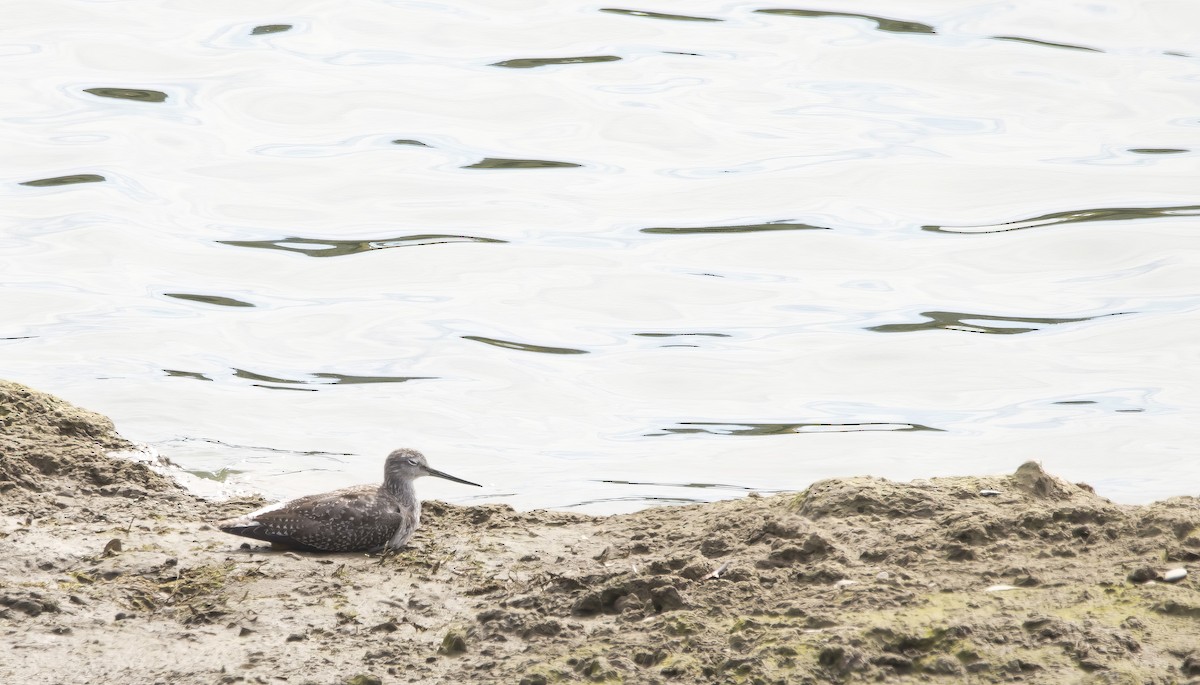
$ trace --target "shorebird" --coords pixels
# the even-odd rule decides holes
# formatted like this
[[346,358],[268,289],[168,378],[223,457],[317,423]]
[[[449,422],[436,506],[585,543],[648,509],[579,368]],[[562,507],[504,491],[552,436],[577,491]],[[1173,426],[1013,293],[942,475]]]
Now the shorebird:
[[261,540],[304,551],[335,552],[391,552],[403,547],[419,525],[421,506],[412,483],[421,476],[433,476],[469,485],[480,486],[429,467],[424,456],[414,449],[397,449],[389,454],[384,465],[384,482],[380,485],[361,485],[302,497],[269,506],[242,516],[217,522],[217,527],[227,533]]

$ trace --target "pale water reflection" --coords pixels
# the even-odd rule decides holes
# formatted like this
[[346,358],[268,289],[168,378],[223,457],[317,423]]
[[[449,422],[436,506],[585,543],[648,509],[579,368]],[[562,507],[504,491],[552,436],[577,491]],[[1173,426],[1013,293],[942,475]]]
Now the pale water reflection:
[[11,78],[1,119],[0,374],[99,410],[188,470],[230,486],[285,496],[375,479],[390,448],[415,446],[452,472],[488,486],[478,495],[422,482],[425,496],[602,511],[797,489],[828,475],[869,474],[899,478],[1008,471],[1029,458],[1122,502],[1197,492],[1200,310],[1199,61],[1194,49],[1200,5],[1116,0],[1057,6],[1031,2],[839,3],[836,7],[776,1],[598,5],[576,2],[213,2],[189,7],[54,0],[29,5],[0,45],[0,63]]

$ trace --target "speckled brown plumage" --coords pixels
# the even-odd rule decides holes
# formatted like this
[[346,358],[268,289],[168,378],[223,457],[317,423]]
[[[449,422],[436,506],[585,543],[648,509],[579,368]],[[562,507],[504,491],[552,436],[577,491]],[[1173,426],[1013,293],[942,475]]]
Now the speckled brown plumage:
[[422,454],[412,449],[398,449],[389,454],[384,467],[384,482],[379,486],[361,485],[303,497],[220,522],[216,525],[224,532],[274,543],[301,550],[331,552],[376,551],[401,548],[406,543],[419,525],[420,507],[413,485],[414,478],[429,475],[471,485],[478,485],[430,468]]

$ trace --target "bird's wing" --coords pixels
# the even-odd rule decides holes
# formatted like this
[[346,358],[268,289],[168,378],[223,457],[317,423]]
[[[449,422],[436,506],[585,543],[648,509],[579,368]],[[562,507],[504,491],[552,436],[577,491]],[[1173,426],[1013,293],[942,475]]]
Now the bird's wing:
[[221,522],[220,527],[225,532],[303,549],[322,551],[355,551],[383,545],[399,525],[399,512],[378,507],[376,502],[377,486],[357,486],[330,492],[302,497],[275,507],[270,507],[237,519]]

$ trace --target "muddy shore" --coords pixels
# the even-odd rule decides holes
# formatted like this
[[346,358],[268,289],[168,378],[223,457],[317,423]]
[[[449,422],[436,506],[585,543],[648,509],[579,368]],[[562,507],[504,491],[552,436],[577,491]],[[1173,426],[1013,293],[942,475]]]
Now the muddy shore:
[[145,464],[107,455],[131,447],[105,418],[17,384],[0,382],[0,682],[11,683],[558,683],[803,683],[882,682],[1200,683],[1200,587],[1193,573],[1169,583],[1163,574],[1195,567],[1200,555],[1200,498],[1178,497],[1145,506],[1118,505],[1027,462],[1010,475],[954,477],[899,483],[864,476],[820,481],[803,492],[602,517],[425,501],[422,526],[405,552],[386,560],[361,554],[314,554],[274,551],[219,532],[209,523],[261,505],[255,498],[213,502],[197,498]]

